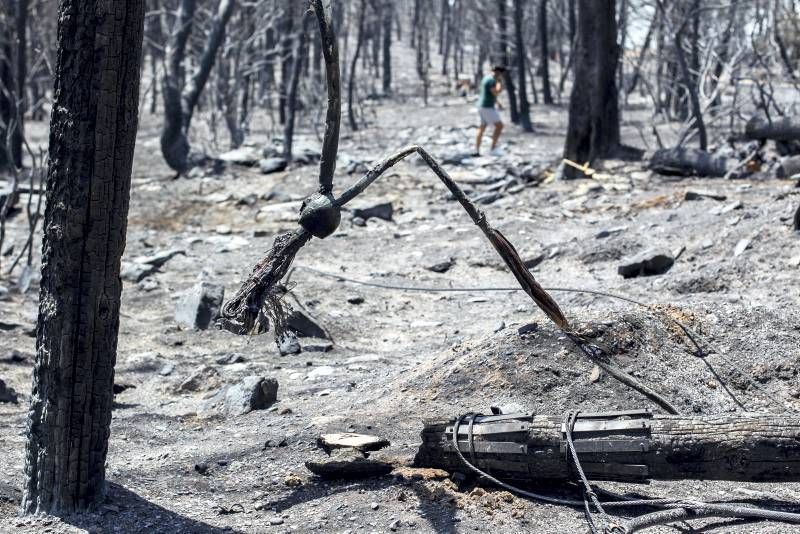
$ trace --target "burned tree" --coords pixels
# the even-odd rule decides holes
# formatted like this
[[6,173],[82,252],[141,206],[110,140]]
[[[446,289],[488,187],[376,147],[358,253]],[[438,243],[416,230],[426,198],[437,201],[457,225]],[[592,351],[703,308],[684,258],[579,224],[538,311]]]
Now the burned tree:
[[112,404],[121,289],[120,264],[125,242],[133,153],[137,128],[140,70],[145,0],[114,0],[96,3],[77,0],[62,0],[59,7],[58,53],[49,153],[50,163],[48,175],[36,357],[28,431],[25,472],[26,477],[22,507],[26,513],[75,511],[88,509],[103,499],[106,459]]
[[[619,52],[617,43],[616,0],[579,0],[574,72],[575,76],[569,109],[569,121],[564,153],[565,158],[581,164],[611,155],[620,144],[620,126],[616,77]],[[579,177],[580,171],[571,167],[565,167],[565,176],[571,178]]]
[[224,40],[226,26],[231,17],[236,6],[236,0],[219,0],[207,41],[200,58],[198,68],[187,81],[185,72],[186,50],[195,15],[196,0],[181,0],[167,48],[167,58],[162,90],[164,101],[164,125],[160,141],[162,153],[168,165],[174,170],[180,173],[184,172],[191,166],[190,155],[191,148],[188,138],[188,133],[194,112],[215,63],[218,51]]
[[550,54],[548,21],[547,0],[540,0],[538,18],[538,29],[540,49],[540,69],[542,80],[542,85],[543,103],[546,105],[552,105],[553,101],[550,84],[549,65]]
[[381,20],[382,28],[381,32],[382,42],[382,58],[381,62],[382,70],[382,85],[383,93],[387,94],[391,93],[392,73],[391,50],[392,38],[392,27],[394,7],[392,1],[386,1],[382,4],[381,11]]
[[[507,24],[507,9],[506,0],[501,0],[497,3],[498,9],[497,11],[498,35],[496,62],[508,68],[510,64],[508,49],[509,39]],[[512,73],[509,71],[509,75],[504,78],[506,89],[508,93],[509,109],[510,119],[512,123],[516,124],[520,121],[517,106],[516,93]]]
[[519,82],[519,114],[520,124],[524,131],[529,132],[533,131],[530,118],[530,108],[527,95],[526,80],[526,53],[525,49],[522,29],[524,16],[524,9],[523,0],[513,0],[516,56],[516,66]]

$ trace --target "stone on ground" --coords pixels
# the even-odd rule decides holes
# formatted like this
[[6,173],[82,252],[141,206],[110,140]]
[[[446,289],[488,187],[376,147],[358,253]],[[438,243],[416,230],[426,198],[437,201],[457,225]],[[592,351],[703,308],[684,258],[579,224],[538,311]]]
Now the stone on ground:
[[261,159],[259,162],[259,169],[262,174],[269,174],[279,172],[285,170],[288,164],[287,160],[281,157],[268,157],[270,158]]
[[251,167],[256,165],[261,159],[257,149],[250,147],[241,147],[219,155],[218,159],[227,163],[238,165]]
[[392,221],[394,211],[392,202],[384,202],[372,205],[364,205],[355,207],[351,210],[353,218],[358,217],[366,221],[372,218],[376,218],[388,221]]
[[332,479],[351,479],[377,477],[390,473],[394,467],[391,463],[369,458],[359,450],[351,448],[333,450],[330,456],[305,462],[306,468],[321,478]]
[[324,434],[319,437],[317,441],[317,445],[328,452],[335,449],[352,448],[362,451],[372,451],[381,449],[390,445],[390,443],[387,439],[371,435],[352,433],[335,433],[331,434]]
[[673,266],[675,259],[669,251],[656,249],[649,249],[626,259],[622,263],[618,268],[618,273],[625,278],[632,278],[640,276],[648,276],[664,274]]
[[210,366],[204,365],[195,370],[191,375],[180,384],[177,388],[179,392],[190,392],[207,391],[219,387],[221,380],[219,372],[214,368]]
[[175,319],[179,325],[202,330],[209,328],[219,317],[224,295],[224,286],[205,282],[199,282],[187,291],[179,300],[176,306]]
[[242,415],[250,412],[256,410],[266,409],[277,400],[278,384],[277,380],[273,378],[254,376],[247,376],[238,383],[226,389],[224,398],[225,410],[229,415]]
[[8,403],[17,404],[18,398],[17,393],[11,387],[6,385],[4,381],[0,378],[0,403]]
[[314,320],[302,312],[294,310],[286,321],[286,325],[289,330],[293,332],[299,337],[309,337],[330,340],[330,337],[324,329]]

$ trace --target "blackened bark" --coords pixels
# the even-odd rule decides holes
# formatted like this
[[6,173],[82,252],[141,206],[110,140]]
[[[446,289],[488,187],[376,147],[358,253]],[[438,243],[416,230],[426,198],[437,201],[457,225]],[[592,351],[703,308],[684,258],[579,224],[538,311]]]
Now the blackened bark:
[[281,62],[281,79],[279,89],[279,121],[281,125],[285,124],[286,118],[286,103],[291,73],[292,51],[292,38],[294,27],[294,20],[295,2],[286,2],[284,16],[281,30],[282,36],[280,52]]
[[62,0],[59,9],[58,54],[50,141],[39,314],[37,333],[37,354],[28,424],[23,509],[25,513],[82,511],[102,501],[104,494],[105,464],[110,426],[121,289],[120,263],[125,243],[133,153],[137,128],[144,11],[144,0],[109,0],[102,2]]
[[359,7],[358,24],[356,46],[352,60],[349,74],[348,89],[348,119],[351,130],[358,131],[358,126],[355,116],[355,105],[354,101],[355,85],[355,77],[357,69],[357,63],[363,46],[365,35],[365,24],[367,5],[366,0],[362,0]]
[[292,157],[292,149],[295,120],[295,114],[297,106],[297,97],[299,81],[302,75],[303,59],[305,55],[306,37],[305,25],[303,24],[296,35],[293,56],[293,64],[291,78],[289,84],[286,105],[286,122],[284,130],[284,158],[291,161]]
[[185,79],[184,62],[188,40],[192,30],[192,22],[196,6],[196,0],[181,0],[176,16],[174,27],[167,46],[165,73],[163,78],[162,93],[164,101],[164,124],[160,140],[161,150],[167,164],[173,169],[179,172],[184,172],[188,167],[188,158],[190,150],[189,142],[183,127],[183,117],[181,93]]
[[11,59],[12,55],[10,21],[0,15],[0,168],[8,166],[13,160],[10,153],[9,132],[8,127],[13,123],[14,110],[13,93],[11,89],[14,85]]
[[530,112],[529,103],[527,98],[526,79],[526,68],[525,63],[526,55],[522,30],[522,26],[524,17],[524,11],[523,0],[513,0],[516,54],[516,66],[519,82],[520,124],[524,131],[529,132],[533,131],[530,119]]
[[27,58],[27,34],[28,0],[15,0],[15,25],[16,29],[15,58],[15,67],[14,71],[16,108],[15,113],[15,126],[11,140],[11,156],[14,163],[18,168],[22,168],[24,131],[24,117],[26,106],[26,98]]
[[394,7],[392,1],[384,2],[382,10],[382,82],[383,94],[391,94],[392,71],[391,58],[391,50],[392,38],[391,33]]
[[198,68],[185,87],[182,95],[183,117],[183,129],[188,131],[194,111],[204,88],[207,82],[216,59],[218,51],[224,40],[226,27],[236,6],[236,0],[220,0],[218,5],[217,12],[212,22],[212,27],[200,59]]
[[[575,55],[575,79],[570,101],[568,130],[564,154],[565,158],[580,163],[592,162],[599,158],[608,157],[620,144],[620,129],[616,77],[619,52],[617,43],[616,0],[578,0],[578,32]],[[579,171],[567,166],[565,170],[565,178],[575,178],[579,176]]]
[[[506,0],[499,0],[498,5],[498,24],[499,32],[498,55],[498,62],[507,67],[510,65],[508,51],[508,41]],[[510,118],[512,123],[517,124],[519,120],[515,90],[512,73],[510,72],[504,78],[505,86],[508,94]]]
[[553,101],[550,84],[549,65],[549,58],[550,54],[549,45],[549,35],[547,9],[547,0],[540,0],[539,7],[538,22],[540,49],[540,65],[542,81],[542,87],[543,103],[546,105],[552,105]]
[[181,0],[175,23],[175,28],[168,44],[166,69],[162,89],[165,111],[165,120],[160,142],[163,156],[170,167],[179,172],[184,172],[190,167],[189,154],[191,149],[187,135],[195,109],[215,63],[218,51],[224,39],[226,25],[230,19],[236,6],[236,0],[220,0],[214,17],[206,44],[200,58],[198,68],[184,86],[185,74],[183,65],[185,58],[187,42],[192,29],[192,21],[196,7],[196,0]]

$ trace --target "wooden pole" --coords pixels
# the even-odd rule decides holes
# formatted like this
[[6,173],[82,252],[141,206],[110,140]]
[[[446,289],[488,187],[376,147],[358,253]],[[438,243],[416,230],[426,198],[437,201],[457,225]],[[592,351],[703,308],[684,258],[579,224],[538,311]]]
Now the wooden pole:
[[[604,414],[580,414],[572,432],[574,444],[588,479],[629,481],[650,479],[671,480],[684,479],[750,481],[800,481],[800,416],[766,414],[724,415],[700,417],[655,415],[645,410]],[[458,446],[464,458],[480,469],[502,480],[565,480],[575,476],[567,455],[564,416],[513,414],[491,416],[463,417],[458,426]],[[452,433],[456,420],[426,422],[421,435],[423,440],[415,459],[415,465],[464,472],[469,471],[455,451]]]

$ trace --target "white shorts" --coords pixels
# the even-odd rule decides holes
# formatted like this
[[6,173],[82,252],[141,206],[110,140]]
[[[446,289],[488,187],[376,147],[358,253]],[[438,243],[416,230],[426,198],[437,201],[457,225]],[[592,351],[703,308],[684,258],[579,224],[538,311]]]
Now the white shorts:
[[481,125],[494,125],[501,122],[501,117],[497,110],[494,108],[479,107],[479,113]]

